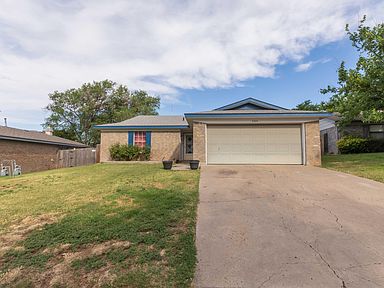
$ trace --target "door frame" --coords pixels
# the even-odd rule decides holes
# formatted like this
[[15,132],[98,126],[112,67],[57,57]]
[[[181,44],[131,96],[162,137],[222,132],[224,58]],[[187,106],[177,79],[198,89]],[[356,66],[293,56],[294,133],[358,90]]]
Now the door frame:
[[191,132],[187,132],[183,133],[182,137],[183,141],[182,142],[183,160],[193,160],[193,152],[191,153],[186,153],[186,143],[187,145],[186,137],[188,136],[192,136],[192,150],[193,148],[193,135],[192,130]]

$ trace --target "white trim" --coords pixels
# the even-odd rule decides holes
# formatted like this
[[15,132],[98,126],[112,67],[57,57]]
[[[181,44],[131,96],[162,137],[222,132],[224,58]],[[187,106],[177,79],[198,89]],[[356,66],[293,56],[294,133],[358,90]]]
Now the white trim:
[[192,153],[187,153],[186,150],[186,137],[188,136],[192,136],[192,140],[193,138],[193,133],[191,132],[187,132],[189,133],[183,133],[183,151],[184,149],[183,153],[186,155],[193,155],[193,151]]
[[[192,140],[193,138],[193,133],[191,132],[186,132],[188,133],[183,133],[183,144],[182,142],[183,150],[183,158],[185,158],[185,156],[192,156],[193,159],[193,152],[191,153],[186,153],[186,136],[192,136]],[[193,146],[192,150],[194,148]]]
[[315,121],[312,119],[305,120],[301,119],[272,119],[268,120],[250,119],[240,119],[226,120],[220,119],[222,120],[215,120],[214,119],[210,120],[199,121],[200,123],[211,124],[226,124],[231,125],[229,124],[238,125],[249,125],[270,124],[300,124]]
[[205,130],[205,164],[208,165],[208,141],[207,137],[208,133],[207,135],[208,125],[206,124],[204,124]]
[[301,131],[302,137],[302,161],[303,161],[302,165],[307,165],[306,156],[306,130],[305,123],[302,123],[302,127]]

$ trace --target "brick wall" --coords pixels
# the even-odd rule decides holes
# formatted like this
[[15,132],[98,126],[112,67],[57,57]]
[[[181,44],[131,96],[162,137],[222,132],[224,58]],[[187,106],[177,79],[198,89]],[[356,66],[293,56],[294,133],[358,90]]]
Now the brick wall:
[[112,132],[106,131],[102,131],[101,134],[100,155],[100,162],[104,162],[112,160],[110,158],[109,147],[112,145],[117,143],[122,144],[128,144],[128,131],[110,131]]
[[18,141],[4,140],[0,140],[0,160],[16,160],[17,164],[22,166],[22,173],[29,172],[40,171],[52,169],[56,168],[57,160],[57,153],[60,147],[59,146],[44,144],[26,142]]
[[312,166],[321,166],[321,148],[320,137],[319,122],[318,121],[314,122],[306,123],[305,126],[306,136],[305,134],[306,146],[306,164]]
[[181,135],[180,131],[152,131],[151,136],[151,160],[157,161],[166,160],[180,160],[181,146]]
[[[181,135],[180,131],[151,131],[151,160],[157,161],[166,160],[180,160],[181,139]],[[120,132],[112,131],[111,132],[105,131],[101,131],[100,158],[100,162],[110,161],[109,147],[114,144],[118,143],[123,144],[128,144],[128,131],[118,131]]]
[[193,160],[200,160],[201,165],[206,163],[206,142],[205,144],[206,138],[205,140],[206,132],[206,124],[202,123],[196,123],[193,123]]

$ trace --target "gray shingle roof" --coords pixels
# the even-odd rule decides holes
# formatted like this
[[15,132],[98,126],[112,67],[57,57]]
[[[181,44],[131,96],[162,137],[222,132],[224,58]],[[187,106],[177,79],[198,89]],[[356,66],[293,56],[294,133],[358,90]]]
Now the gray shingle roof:
[[14,128],[4,126],[0,126],[0,139],[18,141],[49,144],[52,145],[58,145],[63,146],[80,148],[84,147],[88,147],[87,145],[77,142],[56,136],[48,135],[43,132],[38,131],[26,130]]
[[94,127],[100,129],[106,128],[107,130],[110,126],[112,128],[121,127],[141,127],[139,126],[146,127],[163,127],[165,126],[170,127],[189,126],[184,116],[158,116],[140,115],[142,116],[137,116],[127,120],[121,122],[97,125]]

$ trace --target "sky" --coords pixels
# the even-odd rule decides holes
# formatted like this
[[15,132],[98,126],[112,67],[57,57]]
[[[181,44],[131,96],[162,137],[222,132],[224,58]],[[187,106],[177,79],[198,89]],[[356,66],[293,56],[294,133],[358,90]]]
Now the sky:
[[337,81],[337,69],[343,59],[351,68],[359,55],[351,46],[344,29],[347,22],[354,30],[363,15],[367,15],[367,24],[372,25],[384,22],[384,0],[370,0],[235,0],[163,0],[144,1],[128,0],[0,0],[0,126],[5,116],[10,127],[40,130],[47,113],[43,108],[49,103],[48,93],[79,87],[83,83],[108,79],[127,86],[132,90],[142,89],[161,98],[160,115],[180,115],[186,112],[207,111],[249,97],[290,108],[307,99],[317,102],[328,99],[327,95],[320,94],[319,90]]

